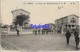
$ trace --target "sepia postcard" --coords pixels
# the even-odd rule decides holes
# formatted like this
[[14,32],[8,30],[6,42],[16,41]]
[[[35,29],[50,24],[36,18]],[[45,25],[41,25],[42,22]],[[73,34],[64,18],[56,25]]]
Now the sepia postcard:
[[0,10],[1,8],[0,17],[0,48],[1,52],[62,52],[62,51],[64,52],[71,51],[69,52],[73,51],[73,52],[77,51],[79,52],[80,50],[80,38],[79,31],[80,33],[80,28],[79,19],[80,21],[79,12],[79,1],[34,1],[18,0],[1,0],[1,6]]

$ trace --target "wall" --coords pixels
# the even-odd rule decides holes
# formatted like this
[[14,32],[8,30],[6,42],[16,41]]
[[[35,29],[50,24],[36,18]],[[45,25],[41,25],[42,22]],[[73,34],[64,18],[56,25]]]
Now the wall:
[[[79,18],[78,17],[73,15],[69,15],[68,18],[68,24],[73,25],[78,25],[79,24],[78,21],[79,23]],[[75,23],[71,23],[71,21],[73,18],[77,21]]]

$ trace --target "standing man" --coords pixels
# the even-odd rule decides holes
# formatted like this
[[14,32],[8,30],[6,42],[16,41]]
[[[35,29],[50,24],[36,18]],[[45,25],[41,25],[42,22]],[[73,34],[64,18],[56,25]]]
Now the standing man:
[[79,37],[78,34],[75,38],[76,46],[77,51],[79,48],[78,49],[79,41]]
[[45,29],[43,27],[42,31],[42,35],[45,34]]
[[17,34],[18,37],[19,35],[19,30],[20,29],[16,28]]
[[71,33],[68,31],[70,30],[68,30],[65,35],[66,37],[67,45],[69,45],[69,40],[71,36]]
[[79,34],[76,30],[75,32],[77,33],[74,33],[75,36],[76,48],[78,51],[79,39]]
[[74,31],[74,38],[77,34],[77,31]]

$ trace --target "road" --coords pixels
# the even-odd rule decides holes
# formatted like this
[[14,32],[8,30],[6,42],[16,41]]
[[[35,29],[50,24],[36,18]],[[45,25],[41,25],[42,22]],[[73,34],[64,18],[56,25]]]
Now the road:
[[[19,37],[13,34],[13,35],[3,35],[1,36],[1,45],[2,45],[3,49],[6,49],[6,50],[47,50],[47,51],[78,51],[75,49],[75,41],[74,41],[74,36],[72,35],[70,39],[70,45],[66,45],[66,39],[65,39],[65,35],[62,35],[62,34],[56,34],[55,32],[54,34],[48,34],[48,35],[21,34]],[[80,47],[80,44],[79,47]],[[78,50],[79,51],[79,50]]]

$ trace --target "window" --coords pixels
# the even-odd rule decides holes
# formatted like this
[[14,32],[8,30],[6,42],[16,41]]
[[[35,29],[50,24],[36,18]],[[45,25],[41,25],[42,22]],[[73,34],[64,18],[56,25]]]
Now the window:
[[66,27],[67,29],[67,25],[65,25]]
[[74,25],[71,26],[74,27]]
[[72,17],[71,23],[76,23],[76,20],[73,18]]

